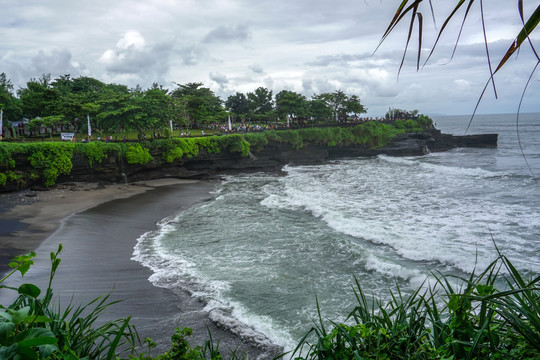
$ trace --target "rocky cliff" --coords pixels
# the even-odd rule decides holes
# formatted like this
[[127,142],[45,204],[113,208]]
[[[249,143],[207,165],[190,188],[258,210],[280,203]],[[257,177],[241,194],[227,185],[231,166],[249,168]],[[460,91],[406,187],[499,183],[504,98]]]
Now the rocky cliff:
[[323,163],[328,160],[349,157],[375,156],[381,154],[396,156],[420,156],[432,152],[446,151],[458,147],[497,147],[497,134],[485,134],[479,135],[457,136],[442,134],[437,129],[429,132],[421,133],[400,134],[385,146],[373,149],[362,146],[329,146],[313,144],[305,144],[300,150],[287,143],[271,142],[258,151],[250,153],[249,157],[244,157],[237,153],[231,153],[223,152],[215,154],[210,154],[202,151],[196,158],[176,160],[171,163],[164,163],[160,160],[162,153],[152,153],[155,160],[143,166],[128,165],[116,158],[109,158],[102,162],[101,167],[90,168],[83,159],[74,159],[74,165],[70,175],[61,177],[58,181],[108,181],[112,182],[131,181],[168,177],[189,178],[214,178],[221,174],[232,173],[262,171],[278,171],[286,164],[306,165]]
[[[97,163],[89,163],[88,156],[74,151],[70,161],[72,166],[67,175],[60,175],[55,183],[62,183],[78,181],[87,182],[127,182],[168,177],[187,178],[215,178],[222,174],[231,173],[263,171],[279,171],[285,164],[319,164],[332,159],[373,156],[384,154],[394,156],[420,156],[432,152],[445,151],[459,147],[497,147],[497,134],[458,136],[443,134],[436,129],[422,133],[411,133],[399,134],[384,146],[375,148],[365,145],[337,145],[333,146],[306,141],[300,146],[290,142],[270,140],[263,146],[252,148],[248,156],[242,156],[241,152],[227,151],[209,152],[202,148],[194,157],[184,156],[171,162],[163,161],[165,149],[155,146],[150,150],[151,160],[143,165],[131,164],[118,154],[109,154]],[[15,169],[9,171],[19,177],[0,187],[0,192],[12,191],[34,186],[41,186],[43,180],[36,176],[28,154],[14,154]]]

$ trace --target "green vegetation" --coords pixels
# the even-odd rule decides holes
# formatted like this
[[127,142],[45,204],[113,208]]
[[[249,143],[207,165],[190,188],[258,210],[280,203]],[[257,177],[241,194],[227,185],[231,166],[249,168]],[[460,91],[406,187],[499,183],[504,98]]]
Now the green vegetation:
[[0,358],[7,359],[117,359],[117,354],[126,350],[132,354],[137,336],[135,329],[129,323],[130,319],[120,319],[106,322],[102,325],[96,325],[103,311],[116,302],[107,302],[109,296],[100,297],[83,306],[76,307],[70,304],[63,311],[50,303],[53,297],[52,283],[53,278],[61,260],[58,256],[62,249],[61,245],[56,252],[51,252],[51,270],[48,286],[44,294],[38,286],[28,283],[24,283],[17,288],[11,287],[3,283],[18,271],[23,278],[33,263],[34,253],[15,257],[9,265],[13,270],[0,280],[0,289],[15,291],[17,295],[14,301],[8,306],[0,305]]
[[54,185],[59,175],[64,174],[69,174],[72,168],[72,159],[74,144],[70,143],[45,143],[41,145],[32,144],[29,150],[31,154],[28,159],[33,169],[37,170],[42,175],[45,187]]
[[[202,346],[190,346],[187,339],[192,333],[191,328],[177,329],[172,338],[172,344],[169,350],[155,358],[143,352],[136,354],[136,349],[141,343],[137,331],[130,323],[130,317],[105,322],[101,321],[102,312],[119,301],[108,301],[109,295],[101,296],[82,306],[75,306],[71,303],[64,309],[56,305],[52,306],[53,292],[52,285],[53,279],[61,261],[59,255],[62,250],[61,244],[57,251],[50,253],[51,269],[47,288],[44,293],[36,284],[24,283],[17,287],[5,285],[6,280],[19,272],[22,279],[32,266],[35,253],[14,257],[9,265],[12,270],[0,280],[0,289],[15,291],[15,298],[10,305],[0,305],[0,359],[5,360],[33,359],[66,360],[100,359],[113,360],[119,359],[144,360],[154,359],[163,360],[186,359],[184,360],[223,359],[219,350],[219,343],[214,343],[210,333],[209,338]],[[157,345],[150,339],[145,339],[144,343],[150,350]],[[243,358],[233,351],[228,358],[234,360]]]
[[107,155],[114,145],[110,146],[106,143],[98,142],[93,142],[85,144],[77,144],[75,150],[76,152],[80,152],[87,158],[89,166],[92,167],[95,163],[99,163],[105,159]]
[[[392,300],[385,304],[376,298],[368,300],[357,278],[355,292],[357,304],[344,323],[323,320],[322,311],[318,306],[319,321],[299,342],[292,355],[295,360],[320,359],[478,359],[539,359],[540,352],[540,276],[528,279],[515,269],[509,259],[499,252],[499,257],[480,273],[473,272],[467,279],[433,273],[436,282],[428,286],[424,284],[410,294],[404,295],[398,287],[390,293]],[[152,357],[151,351],[157,345],[150,339],[143,340],[149,352],[140,352],[141,344],[136,330],[130,323],[130,318],[108,321],[101,325],[100,317],[104,310],[117,302],[108,302],[109,295],[99,297],[85,305],[76,307],[71,304],[64,310],[50,304],[53,297],[52,281],[60,263],[61,246],[51,256],[51,271],[47,288],[43,296],[41,289],[34,284],[24,283],[16,288],[5,285],[5,280],[19,272],[23,278],[33,263],[34,253],[15,257],[9,265],[13,269],[0,280],[0,289],[16,291],[16,299],[9,305],[0,305],[0,359],[100,359],[163,360],[184,359],[188,360],[223,359],[218,343],[214,343],[211,332],[203,345],[190,346],[188,339],[192,332],[189,328],[177,329],[171,339],[173,344],[166,352]],[[227,358],[233,360],[246,358],[233,351]],[[278,358],[286,357],[292,354],[282,354]],[[505,288],[498,291],[496,285]]]
[[[295,130],[269,130],[257,133],[181,138],[167,138],[136,142],[96,142],[82,143],[60,142],[26,143],[0,142],[0,186],[4,186],[8,183],[16,183],[17,188],[24,188],[26,182],[37,178],[46,186],[53,186],[60,175],[69,175],[73,166],[74,156],[84,159],[90,168],[98,168],[105,159],[113,156],[119,164],[124,161],[129,165],[144,166],[152,162],[157,166],[162,162],[167,163],[195,158],[203,151],[208,154],[224,153],[237,154],[243,157],[259,151],[270,142],[285,143],[300,151],[306,144],[316,144],[326,146],[342,146],[355,145],[373,148],[382,146],[390,141],[396,134],[407,131],[423,131],[419,116],[416,120],[410,119],[405,122],[396,121],[395,125],[378,122],[368,122],[348,127],[307,128]],[[25,172],[16,170],[26,167],[30,168]]]
[[[147,133],[159,138],[168,137],[171,132],[171,124],[174,129],[194,130],[211,127],[215,123],[224,124],[230,116],[235,122],[274,123],[289,120],[305,122],[333,122],[367,112],[357,95],[349,95],[340,90],[330,93],[314,94],[311,100],[296,92],[284,90],[274,95],[271,90],[260,86],[254,92],[233,94],[224,101],[201,83],[176,84],[177,88],[170,91],[155,83],[148,90],[137,87],[131,89],[124,85],[107,84],[95,79],[83,76],[75,78],[65,74],[53,80],[49,74],[44,74],[39,78],[28,81],[26,86],[15,91],[13,85],[4,72],[0,74],[0,107],[4,112],[4,137],[44,137],[47,133],[51,141],[61,131],[73,132],[78,140],[86,137],[90,126],[93,136],[103,138],[111,135],[129,138],[134,133],[144,138]],[[24,124],[24,133],[16,122],[22,120]]]
[[[329,330],[320,316],[319,323],[307,333],[295,350],[299,355],[302,351],[308,354],[295,359],[531,359],[538,359],[540,354],[540,277],[527,279],[515,269],[509,259],[499,253],[499,257],[479,274],[472,273],[469,278],[456,278],[435,273],[436,284],[419,288],[410,295],[404,295],[397,286],[395,292],[390,291],[392,300],[386,304],[376,300],[368,301],[357,279],[355,290],[357,305],[344,323],[332,322]],[[499,283],[506,288],[500,292],[494,287]]]
[[127,145],[127,149],[125,153],[126,161],[127,159],[128,164],[133,164],[144,165],[151,161],[152,157],[149,152],[148,148],[143,148],[140,143],[133,144]]
[[[266,140],[287,143],[291,145],[297,149],[301,149],[305,143],[310,143],[329,146],[345,145],[363,145],[370,148],[380,147],[386,144],[399,133],[403,133],[405,131],[392,125],[376,122],[367,122],[353,127],[340,127],[310,128],[295,130],[264,132],[262,135],[266,136]],[[253,137],[258,147],[261,143],[265,143],[257,133]],[[249,142],[251,133],[245,136]]]

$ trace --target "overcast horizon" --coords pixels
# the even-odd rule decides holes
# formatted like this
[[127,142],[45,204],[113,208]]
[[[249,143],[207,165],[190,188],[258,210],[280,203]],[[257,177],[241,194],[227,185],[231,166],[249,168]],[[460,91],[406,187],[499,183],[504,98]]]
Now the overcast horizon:
[[[50,73],[53,78],[69,73],[72,77],[89,76],[104,82],[149,88],[154,82],[173,90],[176,83],[201,82],[223,100],[236,92],[248,93],[263,85],[274,92],[292,90],[310,97],[314,94],[338,90],[357,95],[368,109],[368,116],[381,116],[391,107],[419,111],[426,114],[451,115],[471,114],[489,76],[478,5],[474,4],[455,56],[450,60],[455,40],[454,31],[443,37],[434,55],[423,69],[416,71],[417,35],[413,35],[406,60],[398,80],[398,71],[406,41],[408,18],[373,54],[398,4],[394,1],[367,0],[299,1],[193,0],[105,1],[75,1],[53,0],[46,3],[36,0],[12,2],[1,0],[4,20],[0,25],[0,72],[5,72],[16,88],[25,87],[28,80]],[[499,99],[495,99],[492,87],[488,88],[477,113],[515,113],[531,71],[537,62],[528,44],[524,44],[518,57],[513,57],[495,78]],[[517,1],[494,0],[484,4],[488,42],[494,68],[520,29]],[[540,79],[537,71],[532,77],[521,108],[521,112],[540,112]],[[437,33],[429,9],[424,7],[424,48],[429,50]],[[441,26],[449,10],[435,7],[437,27]],[[529,16],[537,6],[525,3],[525,17]],[[461,18],[456,18],[451,25],[453,29],[459,28]],[[537,30],[531,39],[537,43],[539,38]]]

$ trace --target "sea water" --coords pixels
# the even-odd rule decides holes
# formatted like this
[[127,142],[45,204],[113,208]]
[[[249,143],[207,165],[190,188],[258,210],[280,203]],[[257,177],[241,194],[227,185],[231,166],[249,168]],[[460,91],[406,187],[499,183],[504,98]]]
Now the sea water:
[[[133,258],[154,270],[150,281],[157,286],[186,290],[205,302],[210,318],[240,335],[262,344],[277,344],[291,350],[303,335],[318,321],[317,301],[324,318],[342,322],[355,305],[354,287],[356,279],[366,294],[383,300],[389,297],[388,289],[410,291],[422,285],[432,271],[463,276],[485,267],[497,257],[496,245],[522,272],[540,274],[540,169],[540,114],[524,114],[516,121],[516,114],[475,116],[467,133],[499,133],[498,148],[464,148],[418,157],[395,157],[383,156],[342,159],[315,166],[285,166],[281,175],[263,173],[229,176],[218,185],[211,200],[170,216],[160,222],[158,230],[147,233],[139,239]],[[447,133],[463,135],[469,124],[470,116],[433,117],[438,128]]]

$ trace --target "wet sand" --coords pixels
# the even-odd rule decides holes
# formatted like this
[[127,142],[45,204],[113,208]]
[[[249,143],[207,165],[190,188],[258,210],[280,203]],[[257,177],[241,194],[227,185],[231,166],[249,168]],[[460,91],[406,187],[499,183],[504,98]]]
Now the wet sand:
[[[210,192],[216,184],[208,182],[165,180],[126,185],[112,185],[99,189],[94,185],[78,185],[75,191],[66,188],[38,194],[30,205],[19,205],[0,214],[1,218],[12,225],[23,224],[24,228],[0,235],[0,246],[4,254],[24,253],[34,249],[38,255],[31,271],[24,278],[24,282],[33,282],[46,289],[50,266],[49,253],[56,250],[61,242],[64,248],[60,256],[62,260],[53,283],[55,298],[64,307],[71,301],[75,304],[85,303],[99,296],[112,292],[110,300],[123,300],[107,309],[104,319],[115,319],[131,316],[141,338],[150,337],[158,343],[158,348],[152,351],[153,355],[164,352],[170,344],[170,338],[176,327],[193,327],[192,344],[202,344],[208,337],[207,326],[216,341],[220,341],[220,350],[237,349],[237,353],[247,352],[250,359],[265,359],[276,353],[277,349],[265,350],[246,343],[237,336],[214,325],[204,310],[204,304],[192,298],[188,292],[156,288],[148,281],[151,271],[131,259],[136,241],[141,235],[156,228],[157,222],[169,215],[210,199]],[[0,295],[0,303],[6,303],[6,296],[11,296],[4,291]]]

